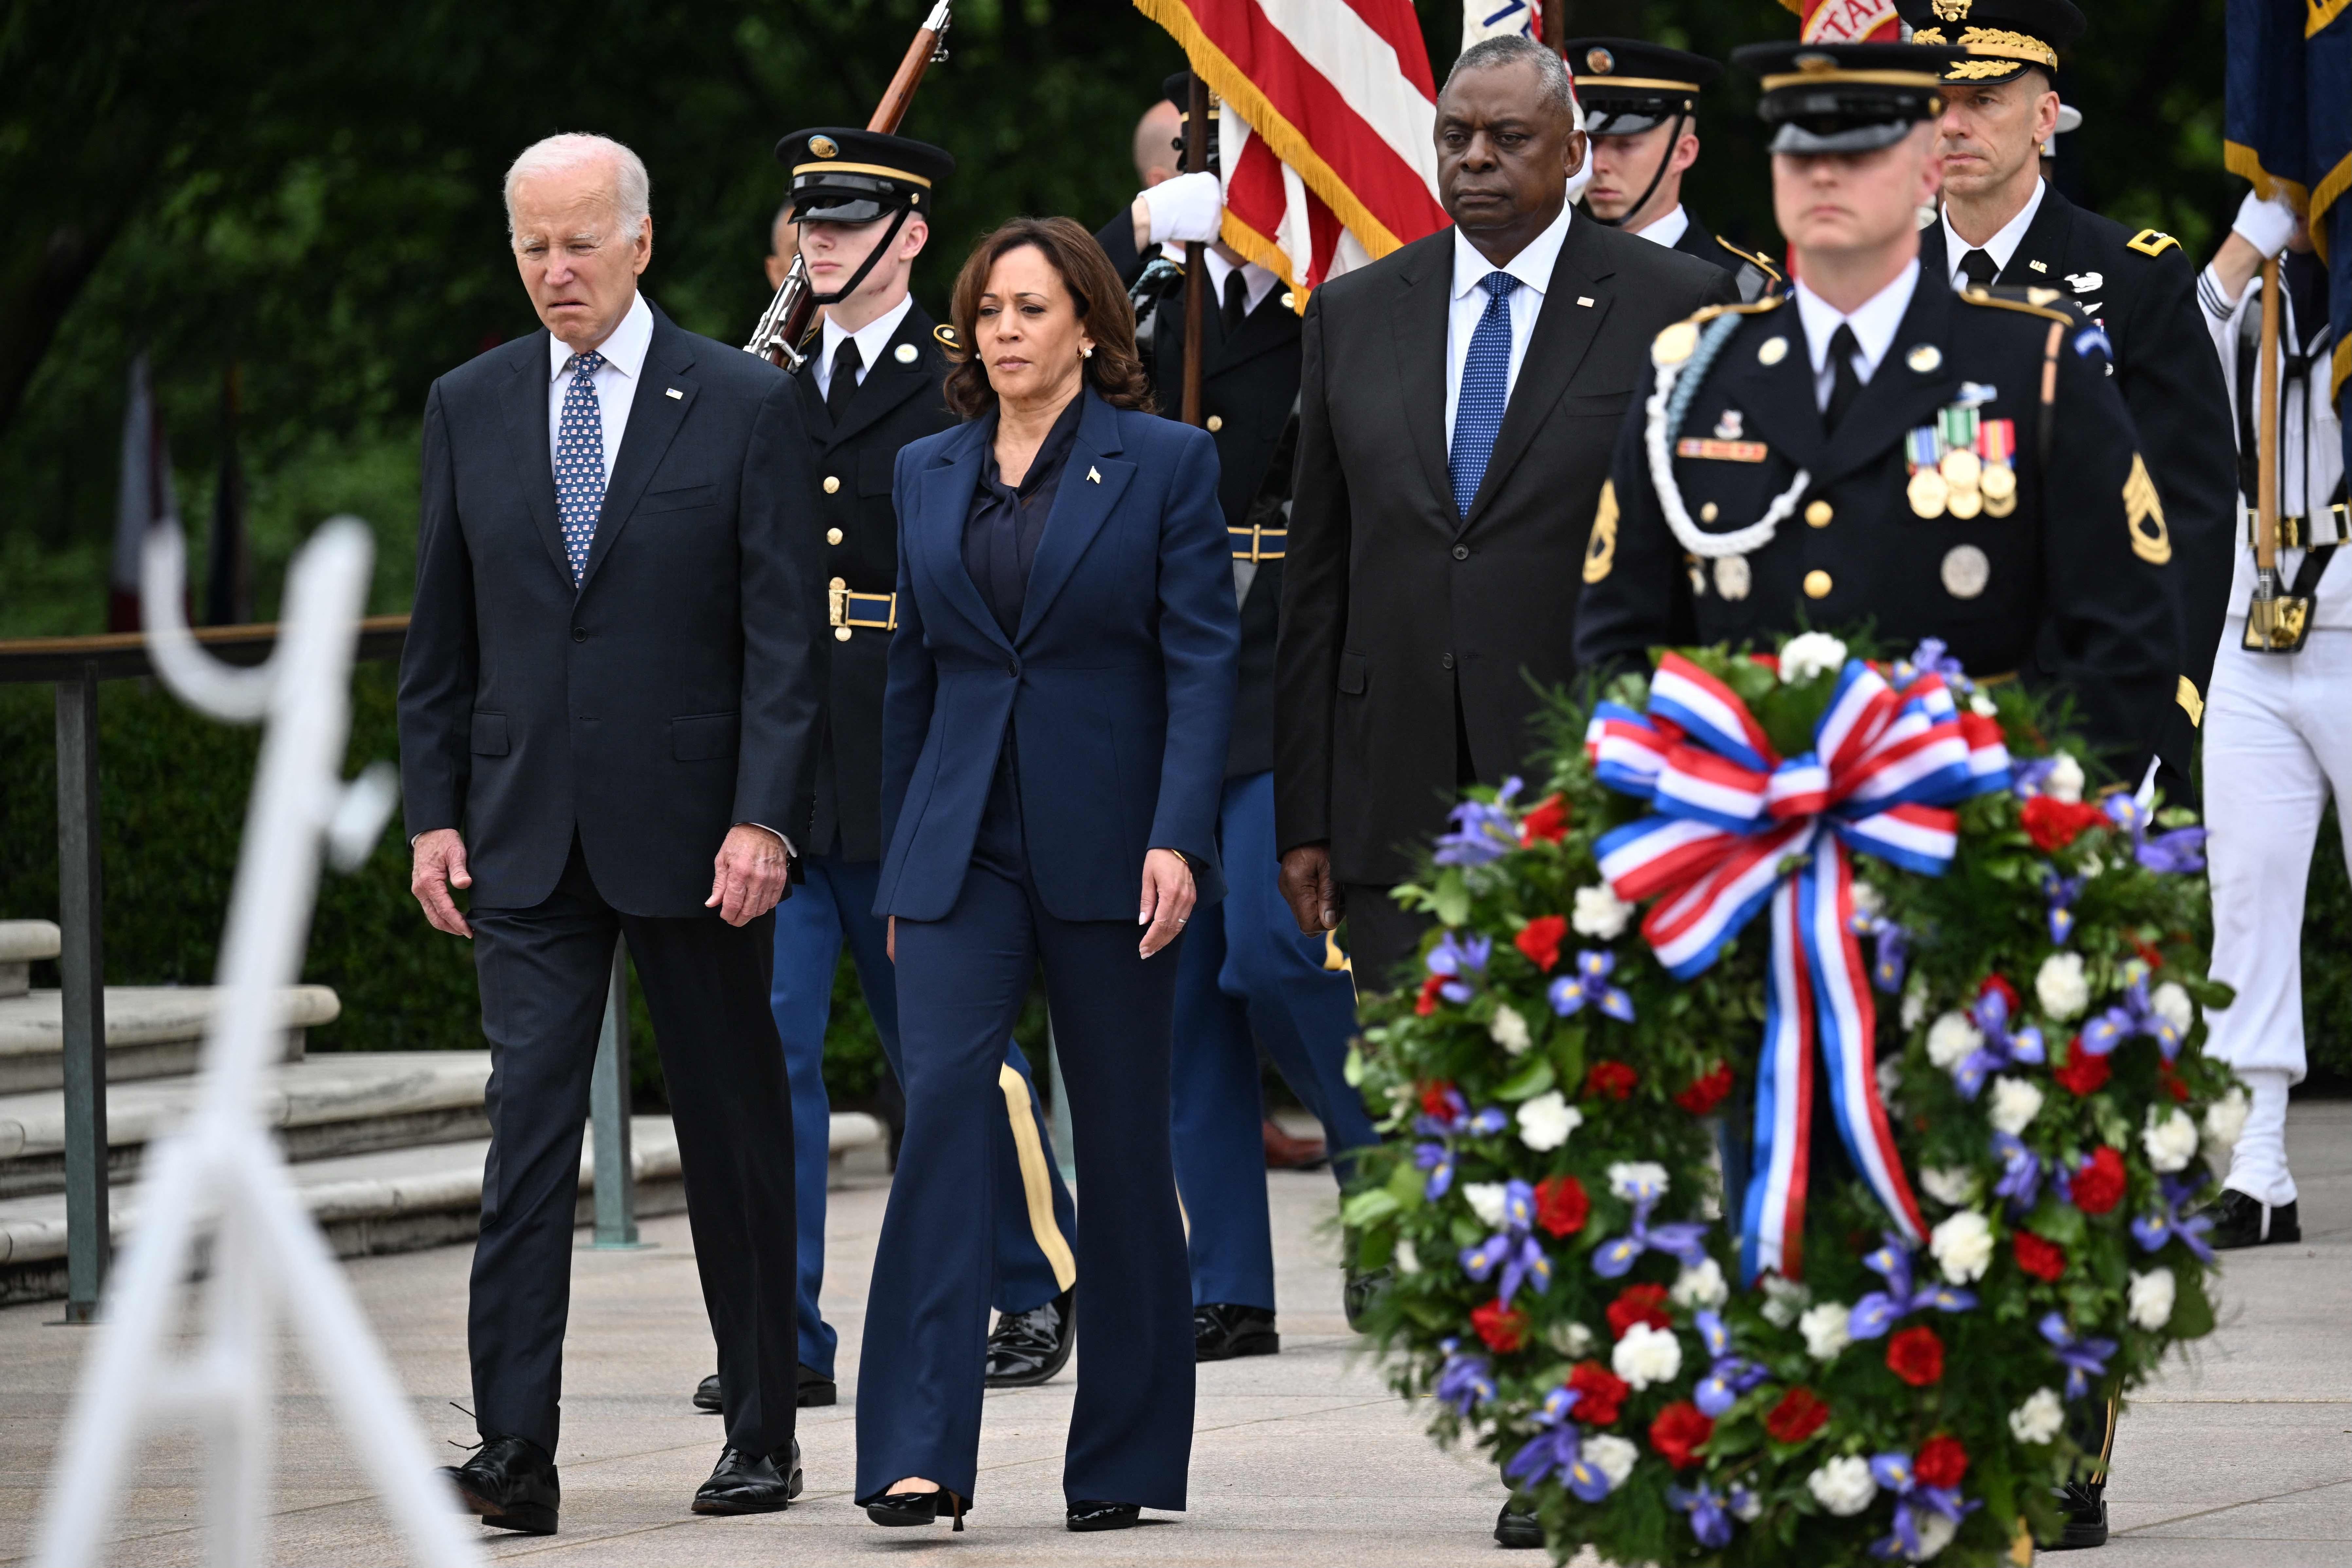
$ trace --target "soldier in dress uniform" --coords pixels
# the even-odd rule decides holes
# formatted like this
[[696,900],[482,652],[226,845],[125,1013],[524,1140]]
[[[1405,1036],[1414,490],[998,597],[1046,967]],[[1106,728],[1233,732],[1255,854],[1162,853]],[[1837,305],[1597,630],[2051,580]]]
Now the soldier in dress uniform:
[[1785,280],[1770,261],[1717,237],[1681,202],[1681,183],[1701,151],[1695,121],[1697,95],[1722,74],[1719,63],[1698,55],[1643,41],[1612,37],[1570,39],[1562,47],[1586,114],[1592,174],[1582,201],[1592,220],[1633,233],[1732,271],[1743,302],[1780,291]]
[[2194,268],[2173,237],[2149,227],[2134,230],[2075,205],[2041,177],[2041,150],[2059,132],[2062,105],[2053,86],[2058,59],[2084,31],[2086,18],[2069,0],[1896,0],[1915,42],[1965,49],[1946,72],[1940,133],[1946,165],[1941,217],[1922,234],[1921,266],[1956,289],[1993,282],[2065,300],[2098,322],[2110,342],[2115,379],[2136,425],[2180,563],[2171,576],[2184,660],[2177,680],[2177,701],[2156,739],[2167,767],[2162,782],[2168,795],[2189,799],[2189,763],[2228,603],[2236,518],[2231,418],[2221,371],[2196,300]]
[[[1343,1080],[1345,1057],[1355,1028],[1353,979],[1329,938],[1302,936],[1278,892],[1273,809],[1274,666],[1302,364],[1300,301],[1275,273],[1217,243],[1207,249],[1209,313],[1202,324],[1202,410],[1218,452],[1242,629],[1241,668],[1219,824],[1228,894],[1190,930],[1179,965],[1173,1104],[1174,1160],[1189,1225],[1197,1357],[1203,1361],[1278,1352],[1258,1046],[1322,1125],[1342,1181],[1350,1166],[1345,1152],[1378,1142],[1359,1094]],[[1163,414],[1180,413],[1184,375],[1185,297],[1181,272],[1145,286],[1138,336]],[[1098,236],[1122,276],[1138,282],[1150,263],[1151,195],[1190,196],[1189,180],[1217,203],[1213,174],[1157,182]],[[1213,226],[1214,216],[1180,205],[1172,240]],[[1168,98],[1182,103],[1190,80],[1181,73],[1167,83]],[[1360,1308],[1362,1287],[1351,1278],[1349,1310]]]
[[[1578,662],[1588,668],[1627,664],[1659,644],[1758,641],[1808,626],[1870,626],[1895,648],[1935,637],[1977,678],[2022,671],[2071,691],[2090,738],[2122,779],[2139,779],[2180,670],[2169,578],[2179,573],[2166,513],[2115,379],[2106,335],[2061,296],[1994,288],[1953,294],[1932,269],[1913,214],[1936,190],[1943,66],[1962,57],[1950,47],[1750,45],[1734,58],[1762,76],[1779,225],[1791,241],[1799,279],[1789,298],[1702,313],[1655,340],[1654,396],[1630,418],[1591,532],[1578,624]],[[2088,1477],[2066,1491],[2066,1546],[2105,1542],[2104,1468],[2113,1434],[2113,1403],[2086,1397],[2074,1410],[2076,1442],[2097,1457]]]
[[[784,137],[776,156],[792,169],[790,213],[822,316],[796,380],[818,488],[811,513],[824,533],[832,672],[812,829],[801,858],[808,879],[778,918],[771,1003],[785,1052],[795,1125],[801,1404],[833,1405],[835,1332],[820,1316],[829,1111],[821,1064],[836,966],[845,942],[893,1074],[900,1073],[895,984],[883,920],[873,913],[879,868],[881,717],[887,647],[896,621],[897,527],[891,495],[895,458],[903,445],[956,424],[942,400],[947,366],[934,321],[908,293],[910,264],[925,245],[936,186],[955,166],[949,153],[919,142],[854,129],[813,127]],[[1066,1363],[1072,1344],[1075,1218],[1024,1054],[1008,1041],[999,1100],[981,1110],[998,1122],[996,1326],[987,1346],[992,1387],[1044,1383]]]

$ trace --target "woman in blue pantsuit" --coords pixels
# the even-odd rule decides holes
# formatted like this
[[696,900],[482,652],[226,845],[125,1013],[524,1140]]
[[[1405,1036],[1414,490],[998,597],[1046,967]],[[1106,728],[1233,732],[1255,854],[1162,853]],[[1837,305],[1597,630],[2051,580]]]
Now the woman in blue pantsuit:
[[1042,963],[1071,1110],[1085,1218],[1077,1232],[1083,1355],[1064,1471],[1070,1529],[1132,1525],[1139,1510],[1185,1507],[1194,1374],[1189,1276],[1170,1149],[1170,1056],[1179,939],[1192,910],[1222,896],[1215,833],[1240,641],[1213,446],[1205,433],[1149,414],[1127,297],[1090,234],[1065,218],[1009,223],[977,247],[955,285],[950,400],[968,422],[900,451],[894,490],[900,528],[898,605],[884,717],[883,865],[876,910],[891,919],[908,1117],[869,1293],[859,1374],[857,1500],[878,1524],[961,1523],[974,1488],[990,1284],[991,1096],[1006,1036]]

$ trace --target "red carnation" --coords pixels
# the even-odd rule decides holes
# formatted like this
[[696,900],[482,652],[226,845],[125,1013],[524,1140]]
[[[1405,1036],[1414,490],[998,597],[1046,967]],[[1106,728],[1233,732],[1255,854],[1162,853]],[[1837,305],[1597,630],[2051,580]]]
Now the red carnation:
[[1981,997],[1989,993],[1998,993],[2004,998],[2010,1017],[2017,1017],[2021,1005],[2021,996],[2014,985],[2000,974],[1995,973],[1987,977],[1980,984],[1978,994]]
[[2063,803],[2045,794],[2026,801],[2020,812],[2021,822],[2035,845],[2047,854],[2066,847],[2087,828],[2106,826],[2107,819],[2102,808],[2093,803]]
[[1440,992],[1450,977],[1434,973],[1428,976],[1424,982],[1415,1005],[1416,1016],[1427,1016],[1434,1012],[1440,999]]
[[1560,795],[1555,794],[1531,806],[1521,819],[1521,843],[1528,847],[1538,840],[1556,843],[1563,837],[1568,829],[1570,818],[1569,807]]
[[2177,1102],[2187,1103],[2191,1097],[2191,1090],[2173,1062],[2160,1059],[2158,1066],[2158,1083]]
[[2053,1079],[2075,1096],[2085,1098],[2095,1092],[2108,1081],[2112,1068],[2108,1056],[2091,1054],[2084,1049],[2078,1034],[2068,1045],[2065,1065],[2053,1072]]
[[1914,1473],[1919,1484],[1940,1489],[1958,1488],[1969,1464],[1967,1453],[1960,1441],[1947,1435],[1933,1437],[1921,1447],[1914,1463]]
[[2126,1182],[2126,1170],[2120,1155],[2114,1148],[2102,1144],[2071,1178],[2071,1195],[2075,1205],[2087,1215],[2104,1215],[2113,1211],[2125,1194]]
[[2138,957],[2147,963],[2151,971],[2162,969],[2164,962],[2160,952],[2156,947],[2137,934],[2132,934],[2129,939]]
[[1605,1310],[1613,1339],[1622,1339],[1635,1323],[1645,1323],[1657,1330],[1671,1330],[1673,1321],[1664,1309],[1667,1294],[1666,1287],[1655,1284],[1637,1284],[1625,1287]]
[[1712,1070],[1699,1078],[1675,1097],[1676,1104],[1693,1115],[1703,1116],[1708,1113],[1727,1096],[1734,1086],[1734,1076],[1727,1064],[1718,1063]]
[[1618,1420],[1622,1405],[1631,1392],[1629,1384],[1595,1361],[1587,1360],[1574,1365],[1567,1381],[1567,1386],[1580,1396],[1570,1413],[1578,1423],[1590,1426],[1606,1426]]
[[1435,1080],[1423,1085],[1421,1092],[1420,1104],[1423,1113],[1433,1118],[1447,1118],[1453,1113],[1446,1099],[1455,1087],[1448,1080]]
[[1584,1091],[1588,1097],[1612,1099],[1622,1101],[1629,1097],[1638,1082],[1638,1072],[1629,1065],[1613,1059],[1603,1059],[1593,1064],[1587,1076]]
[[1558,915],[1546,915],[1530,920],[1515,939],[1515,945],[1539,971],[1549,972],[1558,962],[1560,945],[1568,928],[1567,918]]
[[1944,1347],[1933,1330],[1925,1326],[1915,1326],[1892,1335],[1886,1350],[1886,1364],[1898,1377],[1916,1387],[1924,1387],[1940,1381],[1944,1368]]
[[1686,1468],[1698,1462],[1699,1457],[1696,1450],[1710,1439],[1715,1423],[1688,1401],[1676,1401],[1662,1409],[1648,1427],[1652,1447],[1677,1470]]
[[2047,1282],[2054,1282],[2063,1274],[2067,1265],[2065,1252],[2058,1246],[2029,1231],[2018,1231],[2013,1237],[2014,1253],[2020,1268],[2026,1273]]
[[1544,1179],[1535,1186],[1536,1224],[1552,1236],[1563,1237],[1580,1231],[1588,1220],[1590,1198],[1577,1177],[1571,1174]]
[[1471,1314],[1472,1326],[1488,1347],[1499,1353],[1517,1351],[1524,1343],[1530,1323],[1526,1311],[1507,1307],[1498,1299],[1474,1309]]
[[1795,1445],[1808,1439],[1828,1421],[1831,1413],[1828,1405],[1806,1386],[1798,1385],[1790,1388],[1766,1415],[1765,1424],[1770,1437],[1783,1445]]

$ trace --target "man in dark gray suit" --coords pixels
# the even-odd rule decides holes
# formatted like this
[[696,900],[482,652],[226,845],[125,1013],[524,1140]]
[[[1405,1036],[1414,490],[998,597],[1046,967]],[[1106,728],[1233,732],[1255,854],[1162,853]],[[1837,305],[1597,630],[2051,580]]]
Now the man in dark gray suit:
[[1464,784],[1498,784],[1522,765],[1535,690],[1570,678],[1580,563],[1616,438],[1657,331],[1706,305],[1737,300],[1727,272],[1571,214],[1565,193],[1587,150],[1560,59],[1526,37],[1500,37],[1464,51],[1438,99],[1435,131],[1441,198],[1454,225],[1318,289],[1305,317],[1299,446],[1276,666],[1276,804],[1283,890],[1301,930],[1313,934],[1349,920],[1349,948],[1360,985],[1385,987],[1422,929],[1390,900]]
[[[506,201],[519,270],[546,330],[485,353],[436,383],[425,410],[417,585],[399,694],[403,772],[415,892],[435,928],[474,939],[485,1030],[494,1053],[482,1226],[470,1283],[469,1342],[480,1449],[451,1474],[464,1504],[494,1527],[551,1534],[559,1505],[554,1450],[583,1123],[614,942],[625,934],[653,1018],[677,1124],[698,1265],[719,1352],[728,1445],[692,1507],[703,1514],[773,1511],[797,1493],[793,1146],[782,1051],[768,1004],[773,907],[785,893],[794,835],[808,835],[824,674],[820,583],[799,409],[789,380],[764,362],[677,329],[636,291],[651,250],[648,178],[634,153],[600,137],[557,136],[526,150],[507,174]],[[472,889],[461,913],[448,889]]]

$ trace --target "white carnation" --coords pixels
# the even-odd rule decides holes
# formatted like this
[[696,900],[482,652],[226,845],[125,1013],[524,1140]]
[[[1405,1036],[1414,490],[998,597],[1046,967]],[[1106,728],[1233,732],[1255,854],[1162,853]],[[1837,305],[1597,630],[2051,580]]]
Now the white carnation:
[[1621,1436],[1606,1433],[1586,1436],[1581,1442],[1580,1454],[1601,1471],[1608,1480],[1612,1490],[1625,1481],[1638,1458],[1638,1450],[1633,1443]]
[[1798,1314],[1811,1300],[1810,1289],[1800,1282],[1790,1280],[1776,1273],[1766,1273],[1761,1279],[1766,1299],[1761,1310],[1762,1315],[1775,1326],[1785,1329],[1794,1322]]
[[1580,1321],[1554,1321],[1547,1331],[1547,1341],[1563,1355],[1571,1360],[1581,1359],[1591,1348],[1594,1339],[1593,1331]]
[[1734,1517],[1743,1522],[1752,1523],[1762,1515],[1763,1508],[1762,1497],[1751,1488],[1733,1488],[1728,1510]]
[[1852,895],[1853,906],[1858,913],[1874,915],[1882,912],[1885,906],[1883,894],[1873,885],[1858,879],[1853,883]]
[[1615,1195],[1631,1201],[1638,1187],[1656,1194],[1663,1194],[1669,1187],[1669,1176],[1664,1165],[1650,1162],[1621,1162],[1612,1163],[1607,1168],[1611,1189]]
[[1899,1097],[1903,1080],[1901,1064],[1896,1058],[1890,1056],[1876,1063],[1874,1077],[1882,1099],[1890,1111],[1900,1110]]
[[1948,1284],[1965,1284],[1983,1278],[1995,1250],[1990,1224],[1981,1211],[1965,1209],[1948,1216],[1933,1228],[1930,1237],[1930,1249]]
[[1990,698],[1981,692],[1971,693],[1969,700],[1970,710],[1981,718],[1997,718],[1999,714],[1998,705]]
[[1400,1238],[1395,1245],[1392,1256],[1394,1267],[1400,1274],[1407,1275],[1415,1274],[1421,1271],[1421,1266],[1414,1244],[1408,1238]]
[[1671,1289],[1670,1298],[1674,1303],[1687,1310],[1718,1307],[1727,1300],[1727,1285],[1720,1267],[1714,1258],[1704,1258],[1696,1267],[1684,1267]]
[[2105,860],[2095,851],[2084,850],[2078,863],[2079,872],[2086,879],[2093,879],[2104,874],[2106,868]]
[[1637,906],[1619,899],[1605,884],[1596,884],[1576,889],[1570,919],[1571,927],[1579,934],[1604,941],[1612,941],[1623,932]]
[[2036,1117],[2044,1101],[2042,1091],[2031,1080],[2003,1077],[1995,1079],[1991,1087],[1991,1103],[1988,1118],[1997,1131],[2017,1135]]
[[2042,793],[2062,804],[2080,804],[2085,782],[2085,775],[2079,763],[2069,752],[2060,752],[2053,757],[2053,764],[2044,777],[2042,786]]
[[1784,684],[1798,684],[1824,672],[1833,672],[1842,668],[1847,658],[1847,647],[1843,641],[1826,633],[1806,632],[1790,638],[1781,648],[1779,658],[1780,676]]
[[2171,1317],[2177,1297],[2177,1280],[2171,1269],[2160,1268],[2146,1273],[2133,1272],[2128,1295],[2128,1309],[2132,1321],[2141,1329],[2153,1332],[2161,1330]]
[[1461,1189],[1465,1199],[1481,1222],[1490,1227],[1499,1227],[1504,1215],[1507,1198],[1507,1186],[1500,1183],[1467,1183]]
[[2183,1170],[2199,1150],[2199,1131],[2193,1121],[2177,1107],[2162,1111],[2151,1105],[2141,1142],[2154,1170],[2164,1174]]
[[1817,1360],[1826,1362],[1833,1360],[1851,1342],[1849,1326],[1851,1309],[1843,1302],[1826,1301],[1807,1309],[1798,1320],[1798,1328],[1805,1342],[1808,1353]]
[[2039,1389],[2009,1415],[2008,1423],[2013,1436],[2020,1443],[2038,1445],[2050,1443],[2060,1434],[2064,1423],[2063,1408],[2057,1392],[2046,1386]]
[[1859,1456],[1844,1456],[1828,1460],[1808,1477],[1807,1485],[1813,1497],[1832,1516],[1851,1517],[1864,1511],[1874,1501],[1879,1489],[1871,1473],[1868,1460]]
[[2067,1021],[2080,1016],[2089,1005],[2089,991],[2083,957],[2074,952],[2053,953],[2043,961],[2035,977],[2035,994],[2044,1014],[2053,1021]]
[[1916,1528],[1919,1542],[1917,1551],[1905,1551],[1906,1560],[1916,1563],[1925,1562],[1936,1556],[1950,1543],[1957,1532],[1957,1524],[1945,1516],[1927,1510],[1915,1510]]
[[1946,1205],[1957,1207],[1968,1204],[1977,1193],[1977,1180],[1973,1172],[1966,1167],[1930,1168],[1921,1170],[1921,1182],[1930,1196]]
[[1962,1012],[1947,1011],[1937,1017],[1928,1029],[1926,1047],[1931,1063],[1940,1069],[1948,1071],[1981,1047],[1983,1037]]
[[1646,1323],[1634,1323],[1616,1343],[1611,1356],[1614,1373],[1637,1390],[1673,1380],[1681,1371],[1682,1352],[1678,1337],[1670,1330],[1660,1329]]
[[1521,1141],[1528,1149],[1540,1152],[1559,1148],[1584,1119],[1580,1111],[1568,1104],[1563,1094],[1556,1089],[1530,1099],[1520,1106],[1516,1115]]
[[1489,1026],[1490,1037],[1509,1056],[1516,1057],[1527,1051],[1532,1043],[1530,1028],[1525,1017],[1508,1004],[1499,1005]]
[[2211,1148],[2225,1155],[2234,1148],[2242,1134],[2250,1109],[2248,1098],[2242,1089],[2234,1088],[2207,1109],[2203,1124],[2205,1140]]
[[2155,987],[2149,999],[2153,1010],[2172,1025],[2184,1039],[2193,1026],[2196,1016],[2194,1005],[2185,989],[2176,982],[2166,982]]
[[1902,997],[1899,1016],[1902,1027],[1907,1031],[1916,1029],[1926,1017],[1928,1005],[1927,992],[1924,980],[1915,977]]

